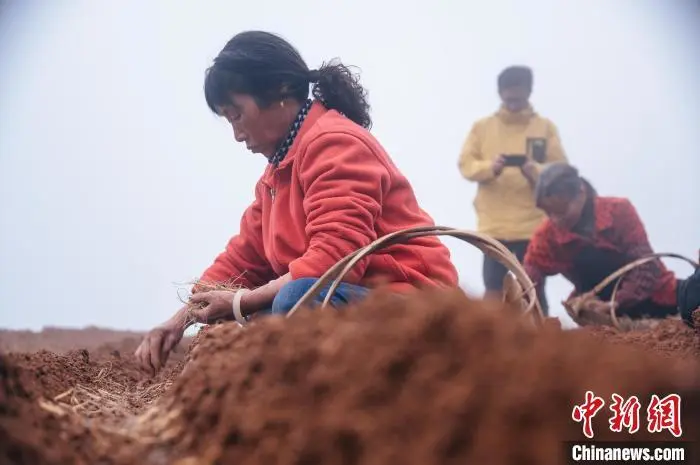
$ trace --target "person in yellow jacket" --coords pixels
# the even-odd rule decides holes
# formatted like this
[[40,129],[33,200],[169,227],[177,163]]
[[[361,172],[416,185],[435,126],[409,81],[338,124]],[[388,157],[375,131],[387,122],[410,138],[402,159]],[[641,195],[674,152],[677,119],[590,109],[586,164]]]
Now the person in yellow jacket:
[[[556,127],[551,121],[537,114],[530,103],[534,75],[529,67],[511,66],[502,71],[498,77],[498,90],[502,103],[501,108],[494,114],[474,123],[460,153],[459,168],[463,177],[478,184],[474,205],[478,223],[477,230],[499,240],[522,261],[531,237],[545,215],[536,205],[534,197],[534,187],[540,170],[546,162],[568,162]],[[482,272],[487,297],[500,298],[506,269],[490,257],[485,255]],[[544,295],[539,295],[543,310],[547,312],[547,302]]]

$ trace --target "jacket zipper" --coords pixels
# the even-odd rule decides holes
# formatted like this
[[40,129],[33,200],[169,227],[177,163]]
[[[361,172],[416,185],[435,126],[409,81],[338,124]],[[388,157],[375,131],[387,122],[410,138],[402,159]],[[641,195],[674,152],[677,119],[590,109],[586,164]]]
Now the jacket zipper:
[[[270,233],[274,232],[274,222],[275,216],[272,212],[276,196],[276,185],[277,171],[275,168],[272,173],[272,176],[269,188],[269,192],[271,200],[270,228]],[[273,269],[279,269],[280,265],[275,254],[272,249],[270,252],[270,259]]]
[[272,203],[274,203],[276,194],[276,188],[275,190],[276,182],[277,172],[275,169],[272,174],[271,187],[270,185],[269,191]]

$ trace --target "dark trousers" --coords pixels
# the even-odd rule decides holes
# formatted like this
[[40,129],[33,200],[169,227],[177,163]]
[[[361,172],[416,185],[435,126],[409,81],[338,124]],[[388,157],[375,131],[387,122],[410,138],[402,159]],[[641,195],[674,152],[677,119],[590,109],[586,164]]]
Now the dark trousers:
[[684,322],[691,327],[694,327],[693,316],[694,311],[700,309],[700,268],[698,268],[689,278],[680,280],[678,281],[677,292],[677,297],[678,309]]
[[[579,294],[591,291],[609,275],[628,263],[634,258],[621,252],[604,249],[590,245],[582,248],[573,259],[571,272],[576,291]],[[631,305],[616,309],[617,316],[626,316],[633,319],[648,318],[657,318],[661,319],[679,313],[675,305],[661,305],[649,298]],[[610,301],[615,284],[614,282],[609,284],[598,293],[597,297],[604,301]],[[654,267],[654,263],[648,263],[646,267]]]
[[[482,273],[485,288],[489,292],[502,292],[503,288],[503,280],[508,270],[497,261],[484,254]],[[522,264],[529,242],[528,240],[512,241],[507,241],[499,240],[502,244],[512,252]],[[544,282],[537,288],[542,291],[537,293],[544,315],[548,315],[548,304],[544,290]]]

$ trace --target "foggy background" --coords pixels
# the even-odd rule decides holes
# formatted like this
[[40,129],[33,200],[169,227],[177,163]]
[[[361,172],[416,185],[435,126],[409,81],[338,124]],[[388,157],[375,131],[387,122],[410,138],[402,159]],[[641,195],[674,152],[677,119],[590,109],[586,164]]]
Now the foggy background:
[[[681,253],[695,258],[700,247],[700,153],[700,5],[693,0],[531,1],[336,2],[303,0],[294,2],[77,1],[0,0],[0,327],[40,329],[44,325],[73,326],[90,325],[146,330],[166,319],[180,306],[177,284],[196,279],[237,231],[241,214],[253,198],[253,188],[267,161],[234,142],[231,127],[208,111],[202,93],[204,70],[230,37],[245,29],[262,29],[281,34],[295,45],[312,69],[334,56],[361,68],[362,82],[369,90],[375,134],[412,183],[422,207],[440,224],[472,230],[476,224],[472,201],[477,186],[462,179],[456,166],[460,147],[473,121],[497,110],[496,75],[509,64],[531,65],[536,76],[532,105],[558,126],[567,156],[603,195],[628,196],[639,210],[656,251]],[[466,243],[447,238],[464,289],[480,295],[482,253]],[[572,287],[559,277],[548,281],[548,294],[554,315],[570,321],[559,304]],[[682,277],[690,273],[687,263],[666,261]]]

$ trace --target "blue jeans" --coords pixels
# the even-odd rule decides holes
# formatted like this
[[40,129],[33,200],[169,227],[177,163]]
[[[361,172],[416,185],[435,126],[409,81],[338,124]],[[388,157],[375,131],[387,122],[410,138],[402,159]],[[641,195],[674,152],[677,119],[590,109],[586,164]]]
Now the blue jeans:
[[[271,309],[263,311],[264,314],[283,315],[289,312],[301,298],[319,279],[313,278],[301,278],[290,282],[283,286],[273,301]],[[340,307],[349,303],[362,299],[368,293],[369,289],[361,286],[345,283],[341,283],[336,290],[329,303],[334,307]],[[320,305],[327,295],[330,285],[326,285],[321,291],[318,297],[311,301],[312,306],[314,304]]]

